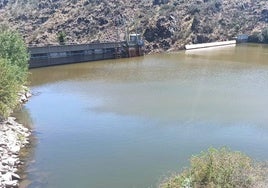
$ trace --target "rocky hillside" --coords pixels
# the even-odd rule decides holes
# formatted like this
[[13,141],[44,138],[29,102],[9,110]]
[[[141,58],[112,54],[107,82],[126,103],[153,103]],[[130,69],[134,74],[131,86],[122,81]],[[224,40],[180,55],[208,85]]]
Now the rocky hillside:
[[148,52],[152,51],[181,49],[186,43],[197,43],[230,39],[238,34],[244,33],[249,34],[263,29],[268,23],[264,23],[268,17],[268,0],[131,0],[42,0],[0,0],[0,23],[8,24],[21,32],[28,44],[36,44],[41,45],[54,43],[58,43],[58,34],[63,31],[66,35],[66,41],[70,43],[76,43],[112,41],[123,40],[126,33],[131,32],[138,32],[143,34]]

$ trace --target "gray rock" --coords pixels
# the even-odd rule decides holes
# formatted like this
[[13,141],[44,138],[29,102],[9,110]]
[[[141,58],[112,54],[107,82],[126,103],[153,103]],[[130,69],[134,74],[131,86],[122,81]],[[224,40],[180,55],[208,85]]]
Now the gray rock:
[[6,173],[2,175],[2,180],[6,182],[7,181],[12,181],[12,174],[9,172]]
[[18,180],[20,180],[20,176],[16,175],[18,165],[22,163],[21,162],[18,157],[19,152],[22,147],[29,143],[29,139],[28,138],[30,135],[30,131],[15,121],[15,118],[8,118],[8,120],[4,122],[0,122],[0,128],[1,126],[0,133],[0,188],[13,187],[19,186],[18,185]]
[[[13,187],[18,187],[18,180],[20,180],[20,176],[16,174],[18,166],[23,163],[19,160],[19,153],[22,147],[25,147],[29,142],[29,137],[31,133],[29,130],[22,125],[16,122],[14,117],[10,117],[5,121],[0,121],[0,188]],[[26,102],[31,95],[27,90],[27,88],[23,88],[22,92],[19,95],[21,99],[20,102]]]
[[18,186],[18,181],[16,180],[11,181],[13,180],[9,181],[5,181],[4,183],[6,187],[14,187]]

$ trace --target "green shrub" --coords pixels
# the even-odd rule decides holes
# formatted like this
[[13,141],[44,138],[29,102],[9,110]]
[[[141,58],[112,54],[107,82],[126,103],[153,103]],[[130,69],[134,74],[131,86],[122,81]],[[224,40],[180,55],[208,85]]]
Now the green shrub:
[[194,156],[190,159],[191,164],[190,168],[186,170],[180,174],[167,179],[159,186],[162,188],[176,188],[205,187],[212,188],[216,187],[223,188],[229,188],[242,187],[240,188],[254,187],[262,181],[264,177],[265,171],[250,158],[247,156],[239,152],[233,152],[226,148],[218,149],[211,148],[206,152],[201,152],[201,154]]
[[260,42],[262,36],[260,32],[254,32],[249,36],[248,41],[249,42],[257,43]]
[[65,33],[61,31],[61,32],[58,33],[58,41],[60,44],[64,44],[66,41],[66,34]]
[[18,67],[10,64],[7,59],[0,59],[0,120],[5,118],[12,112],[13,108],[17,105],[18,97],[18,92],[20,91],[21,87],[20,88],[21,84],[17,79],[17,75],[14,73],[18,72]]
[[28,63],[29,55],[27,51],[27,48],[22,38],[18,33],[2,27],[0,27],[0,120],[6,118],[12,111],[18,103],[18,94],[22,88],[21,86],[25,84],[27,80],[28,72]]
[[16,70],[17,79],[23,84],[26,82],[28,73],[28,65],[29,55],[27,51],[27,48],[23,40],[23,39],[17,32],[2,28],[1,30],[0,28],[0,57],[8,60],[8,62],[12,65],[18,66],[20,68]]
[[251,36],[250,34],[248,41],[250,42],[263,43],[268,43],[268,27],[264,28],[261,32],[253,32]]
[[265,30],[264,28],[262,32],[263,38],[264,43],[268,43],[268,27],[265,28]]
[[198,32],[199,29],[198,28],[201,21],[200,20],[199,14],[198,16],[197,13],[194,17],[191,27],[191,30],[194,32]]

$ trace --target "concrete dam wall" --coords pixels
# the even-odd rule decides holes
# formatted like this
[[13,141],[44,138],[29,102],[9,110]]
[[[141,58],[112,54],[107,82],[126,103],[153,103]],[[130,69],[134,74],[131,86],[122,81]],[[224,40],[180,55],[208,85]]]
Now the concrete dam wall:
[[130,57],[139,56],[143,55],[143,45],[135,43],[130,43],[126,41],[121,42],[99,43],[82,44],[60,45],[53,45],[55,46],[50,45],[42,47],[29,47],[30,59],[29,64],[29,68],[34,68],[50,66],[56,65],[60,65],[74,63],[94,61],[100,60],[120,58],[125,58]]

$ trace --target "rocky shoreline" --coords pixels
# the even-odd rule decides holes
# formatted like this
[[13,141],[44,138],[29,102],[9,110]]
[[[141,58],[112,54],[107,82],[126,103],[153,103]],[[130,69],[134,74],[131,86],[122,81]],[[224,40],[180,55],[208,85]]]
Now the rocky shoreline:
[[[20,158],[20,153],[21,149],[28,145],[30,140],[31,130],[25,127],[21,123],[16,122],[16,118],[10,117],[0,123],[0,188],[18,187],[21,179],[18,173],[20,167],[24,165]],[[26,87],[23,87],[23,91],[19,93],[19,101],[21,104],[26,102],[31,95]]]

